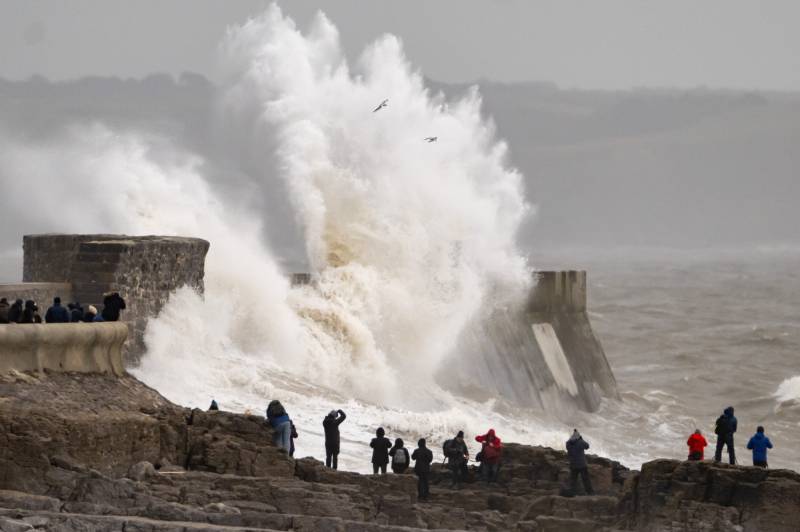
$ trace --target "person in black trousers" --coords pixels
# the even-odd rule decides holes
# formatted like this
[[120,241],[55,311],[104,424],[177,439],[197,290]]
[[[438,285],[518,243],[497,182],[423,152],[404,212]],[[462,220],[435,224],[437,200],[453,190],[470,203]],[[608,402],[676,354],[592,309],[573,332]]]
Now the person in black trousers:
[[717,436],[717,440],[714,461],[719,463],[721,460],[723,447],[727,446],[730,464],[735,464],[736,462],[734,443],[734,433],[737,431],[738,425],[737,419],[734,415],[734,408],[730,406],[724,410],[722,415],[716,420],[715,432]]
[[413,451],[411,457],[415,462],[414,471],[418,479],[418,499],[423,501],[428,500],[430,494],[429,489],[430,466],[433,459],[433,454],[426,446],[426,440],[423,438],[418,441],[418,448]]
[[594,493],[591,483],[588,471],[588,466],[585,455],[585,451],[589,449],[589,445],[582,437],[576,428],[566,444],[570,467],[570,494],[574,496],[577,492],[577,480],[580,475],[586,495],[593,495]]
[[376,430],[376,437],[371,440],[370,446],[373,450],[372,458],[373,474],[377,474],[380,469],[381,474],[386,474],[389,461],[389,450],[392,446],[392,442],[387,438],[386,439],[384,429],[381,427]]
[[340,451],[340,438],[339,425],[344,422],[347,416],[341,409],[339,410],[333,410],[324,418],[323,423],[325,438],[326,462],[326,467],[336,469],[338,469],[338,455]]

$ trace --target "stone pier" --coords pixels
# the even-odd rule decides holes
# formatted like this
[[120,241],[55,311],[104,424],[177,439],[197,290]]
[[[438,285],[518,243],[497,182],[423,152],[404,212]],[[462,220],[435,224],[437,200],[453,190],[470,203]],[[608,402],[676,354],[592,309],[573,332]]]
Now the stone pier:
[[[104,293],[118,291],[126,301],[127,307],[121,318],[129,327],[129,340],[125,350],[125,363],[136,366],[144,350],[144,331],[148,319],[157,315],[173,291],[184,286],[203,292],[204,266],[209,243],[203,239],[165,236],[85,235],[42,234],[25,236],[23,240],[24,255],[23,284],[14,287],[25,293],[35,285],[46,286],[49,291],[59,288],[51,283],[60,283],[64,291],[60,294],[65,305],[70,300],[78,300],[85,308],[91,304],[102,310]],[[53,300],[49,296],[47,301],[38,300],[42,314]]]

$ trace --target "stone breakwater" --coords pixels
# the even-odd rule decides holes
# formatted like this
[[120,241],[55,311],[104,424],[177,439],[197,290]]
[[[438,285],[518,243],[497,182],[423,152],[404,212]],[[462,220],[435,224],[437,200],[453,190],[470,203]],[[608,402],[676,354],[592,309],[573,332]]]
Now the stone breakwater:
[[37,300],[43,310],[53,301],[51,295],[60,295],[65,304],[71,300],[78,300],[86,307],[91,304],[102,310],[104,293],[118,291],[126,301],[127,307],[121,318],[130,329],[124,355],[126,366],[136,366],[145,349],[144,333],[148,319],[157,315],[173,291],[183,286],[188,286],[200,292],[204,289],[205,258],[210,244],[203,239],[168,236],[136,236],[95,234],[85,235],[63,234],[24,235],[23,283],[0,288],[0,292],[10,298],[35,299],[34,294],[47,295]]
[[672,531],[719,530],[760,531],[796,531],[800,508],[800,476],[794,472],[661,459],[644,465],[641,472],[629,470],[611,460],[591,455],[589,462],[597,496],[568,498],[557,495],[569,471],[564,451],[508,444],[499,484],[488,487],[470,481],[463,490],[450,490],[447,470],[438,465],[433,468],[431,502],[418,503],[414,475],[369,476],[328,470],[312,458],[292,459],[272,446],[270,430],[259,416],[192,410],[176,406],[134,378],[75,373],[31,373],[15,371],[0,379],[0,530],[172,531],[179,530],[411,531],[416,530],[618,531],[623,530]]

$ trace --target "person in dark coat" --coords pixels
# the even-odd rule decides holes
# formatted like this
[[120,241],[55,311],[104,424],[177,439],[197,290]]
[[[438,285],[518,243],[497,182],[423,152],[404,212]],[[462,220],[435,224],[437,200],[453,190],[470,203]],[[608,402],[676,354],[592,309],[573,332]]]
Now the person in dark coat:
[[469,452],[464,439],[464,431],[459,431],[455,438],[446,442],[444,450],[452,476],[452,482],[451,487],[455,488],[459,488],[462,482],[466,479],[468,471],[467,464],[469,457]]
[[721,462],[722,451],[723,447],[727,446],[730,464],[736,464],[734,441],[734,433],[736,432],[738,423],[734,413],[734,408],[730,406],[725,409],[723,413],[716,421],[715,433],[717,434],[717,441],[714,462]]
[[218,403],[217,403],[215,399],[212,399],[210,406],[208,410],[211,411],[219,411]]
[[407,470],[410,464],[410,458],[408,450],[404,447],[404,443],[401,438],[397,438],[393,447],[389,451],[389,455],[391,458],[391,466],[394,473],[401,474]]
[[61,305],[61,297],[54,297],[53,304],[47,311],[45,317],[45,323],[68,323],[70,320],[70,315],[67,309]]
[[5,324],[9,323],[9,312],[10,306],[6,298],[0,298],[0,324]]
[[20,323],[29,324],[42,323],[42,319],[38,312],[38,307],[33,300],[27,300],[22,313],[22,317]]
[[389,461],[389,450],[392,446],[391,441],[385,437],[385,430],[380,426],[376,431],[376,437],[371,440],[370,446],[373,450],[372,458],[373,474],[377,474],[380,469],[381,474],[386,474],[387,468]]
[[82,307],[79,302],[76,301],[75,303],[71,303],[68,305],[70,316],[70,322],[79,322],[83,321],[84,312]]
[[566,444],[566,448],[568,455],[570,466],[570,493],[573,495],[577,493],[577,480],[579,476],[581,477],[586,495],[593,495],[593,490],[588,471],[588,466],[585,455],[585,451],[589,449],[589,444],[582,437],[576,428]]
[[326,467],[334,469],[338,469],[338,455],[340,451],[340,436],[339,425],[344,422],[347,416],[344,411],[340,410],[333,410],[323,419],[323,425],[325,436]]
[[752,450],[753,465],[757,467],[768,468],[767,457],[767,449],[774,448],[768,437],[765,435],[763,426],[758,426],[756,434],[750,439],[746,448]]
[[105,295],[103,302],[104,307],[101,313],[103,321],[118,321],[120,317],[120,311],[126,309],[126,305],[124,299],[120,296],[118,292],[113,292]]
[[90,323],[94,321],[97,316],[97,310],[95,306],[89,304],[86,311],[83,315],[82,320],[84,322]]
[[293,458],[295,451],[295,445],[294,440],[298,437],[298,433],[294,424],[291,420],[290,423],[291,430],[290,435],[290,445],[289,456]]
[[21,299],[17,299],[9,308],[8,317],[8,323],[21,323],[23,311],[23,302]]
[[426,440],[423,438],[418,441],[418,448],[413,451],[411,458],[415,461],[414,472],[418,479],[418,500],[427,500],[429,497],[429,487],[430,467],[433,460],[433,454],[426,446]]

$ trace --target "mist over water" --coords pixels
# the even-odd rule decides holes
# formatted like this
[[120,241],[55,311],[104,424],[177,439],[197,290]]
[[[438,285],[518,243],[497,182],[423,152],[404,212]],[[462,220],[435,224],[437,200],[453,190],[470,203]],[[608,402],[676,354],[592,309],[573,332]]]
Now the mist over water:
[[[377,425],[410,443],[423,436],[432,439],[432,448],[461,428],[471,436],[493,426],[504,440],[561,447],[573,426],[580,426],[593,450],[633,466],[657,456],[684,457],[684,439],[696,425],[706,429],[721,405],[755,397],[743,410],[773,421],[784,438],[800,437],[796,417],[800,388],[788,353],[796,353],[798,330],[792,327],[765,328],[742,314],[732,321],[746,328],[713,321],[719,308],[732,304],[730,284],[720,297],[699,301],[698,290],[673,291],[705,266],[676,271],[619,269],[626,259],[591,265],[591,315],[618,379],[623,400],[604,402],[598,414],[525,410],[496,398],[460,396],[438,385],[435,375],[465,361],[454,348],[463,329],[493,307],[527,295],[530,274],[514,237],[531,210],[524,194],[520,174],[509,165],[506,146],[482,117],[480,96],[474,90],[455,103],[427,90],[421,76],[405,59],[399,39],[387,35],[368,47],[356,63],[349,65],[342,52],[336,28],[321,14],[304,34],[274,6],[228,33],[219,48],[223,81],[212,115],[214,145],[199,153],[179,146],[175,139],[141,128],[115,128],[97,123],[80,123],[33,143],[0,132],[0,209],[30,232],[103,232],[197,236],[210,240],[204,296],[185,288],[177,291],[146,333],[148,352],[134,374],[175,402],[205,409],[213,396],[224,410],[262,412],[270,399],[281,398],[298,427],[297,456],[323,455],[322,417],[332,408],[343,408],[350,415],[343,426],[342,468],[364,470],[370,465],[367,444]],[[749,342],[775,357],[779,375],[758,374],[747,382],[749,395],[723,377],[690,387],[692,371],[707,375],[731,364],[722,357],[732,342]],[[292,288],[269,244],[275,218],[289,217],[316,283]],[[680,298],[709,309],[701,324],[713,323],[715,335],[698,335],[698,352],[685,352],[695,334]],[[795,292],[774,290],[789,313]],[[715,365],[704,366],[700,352],[718,349]],[[771,463],[788,466],[792,455],[774,453]],[[700,277],[713,293],[721,277]],[[737,364],[756,364],[743,352],[737,351]],[[389,105],[375,113],[372,109],[386,97]],[[578,266],[569,255],[558,265]],[[784,279],[791,266],[771,274]],[[664,378],[653,384],[653,371]]]

